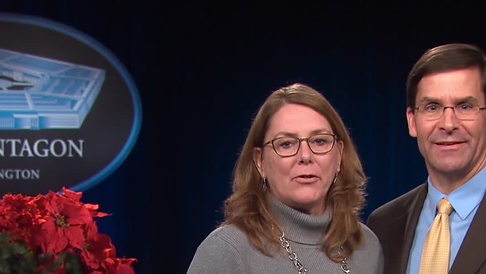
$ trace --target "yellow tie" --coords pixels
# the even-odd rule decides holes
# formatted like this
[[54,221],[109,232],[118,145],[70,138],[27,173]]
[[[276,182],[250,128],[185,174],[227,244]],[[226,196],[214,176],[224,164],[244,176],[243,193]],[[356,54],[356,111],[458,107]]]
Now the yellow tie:
[[448,273],[449,267],[450,245],[449,215],[452,211],[452,206],[445,196],[438,204],[438,212],[432,224],[426,237],[421,256],[420,269],[420,274],[444,274]]

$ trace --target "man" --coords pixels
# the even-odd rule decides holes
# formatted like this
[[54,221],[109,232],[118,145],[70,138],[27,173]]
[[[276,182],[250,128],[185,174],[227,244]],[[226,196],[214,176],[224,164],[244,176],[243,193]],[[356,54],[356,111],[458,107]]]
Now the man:
[[427,181],[416,188],[380,207],[370,214],[367,224],[377,235],[382,245],[385,256],[385,273],[401,273],[414,274],[419,273],[421,255],[426,236],[436,214],[436,205],[444,196],[452,203],[453,211],[449,216],[450,224],[450,238],[449,273],[453,274],[486,273],[486,227],[486,200],[484,196],[486,188],[486,60],[484,53],[476,46],[464,44],[447,44],[430,49],[424,53],[410,71],[407,81],[407,107],[406,114],[410,136],[417,138],[418,147],[424,159],[428,174]]

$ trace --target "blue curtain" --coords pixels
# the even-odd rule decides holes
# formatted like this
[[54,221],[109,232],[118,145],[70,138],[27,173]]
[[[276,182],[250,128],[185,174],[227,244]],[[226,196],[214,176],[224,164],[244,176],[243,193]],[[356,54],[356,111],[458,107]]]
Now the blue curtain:
[[[2,1],[0,11],[38,16],[69,25],[97,40],[114,53],[127,68],[139,89],[143,110],[143,121],[138,141],[126,161],[107,179],[84,193],[83,201],[100,204],[102,211],[113,214],[99,221],[100,230],[110,235],[117,248],[118,256],[135,257],[139,260],[135,265],[136,273],[185,273],[197,246],[222,218],[221,205],[231,189],[231,175],[234,164],[256,110],[272,90],[294,82],[306,83],[320,91],[332,102],[342,116],[354,140],[368,176],[368,200],[363,219],[376,207],[423,182],[427,174],[414,139],[409,136],[405,118],[405,82],[407,74],[416,59],[427,49],[438,44],[452,42],[468,42],[486,48],[486,42],[481,27],[486,23],[476,7],[450,7],[452,16],[422,7],[420,12],[410,13],[399,7],[338,7],[310,5],[304,6],[273,6],[262,4],[252,7],[241,4],[223,5],[170,1],[120,1],[111,5],[106,1],[25,1]],[[465,20],[452,20],[459,17]]]

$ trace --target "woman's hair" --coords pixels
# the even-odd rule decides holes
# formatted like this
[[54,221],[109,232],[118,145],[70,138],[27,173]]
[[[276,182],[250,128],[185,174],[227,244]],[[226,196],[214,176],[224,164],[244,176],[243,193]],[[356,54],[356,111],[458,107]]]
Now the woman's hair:
[[[260,108],[254,119],[233,171],[233,183],[232,194],[224,201],[224,210],[225,218],[221,225],[232,224],[241,229],[247,236],[254,247],[266,255],[270,255],[269,245],[275,248],[281,247],[278,233],[280,226],[272,214],[267,204],[266,193],[262,187],[262,179],[253,160],[254,148],[263,147],[264,137],[270,125],[271,118],[281,107],[287,104],[297,104],[309,107],[327,118],[337,139],[343,142],[344,147],[340,170],[336,183],[331,185],[326,198],[326,206],[331,212],[332,219],[325,232],[324,240],[321,248],[329,258],[337,262],[350,255],[363,241],[363,234],[360,224],[360,214],[365,202],[365,189],[367,178],[364,172],[357,152],[350,136],[340,116],[325,97],[315,90],[305,85],[297,83],[272,92]],[[340,246],[344,246],[344,252],[336,252]]]
[[417,92],[417,87],[420,81],[424,76],[435,73],[461,69],[477,67],[480,71],[482,78],[482,86],[483,92],[486,96],[486,58],[483,51],[479,48],[473,45],[454,43],[435,47],[426,51],[413,66],[408,76],[406,85],[407,103],[407,107],[414,109]]

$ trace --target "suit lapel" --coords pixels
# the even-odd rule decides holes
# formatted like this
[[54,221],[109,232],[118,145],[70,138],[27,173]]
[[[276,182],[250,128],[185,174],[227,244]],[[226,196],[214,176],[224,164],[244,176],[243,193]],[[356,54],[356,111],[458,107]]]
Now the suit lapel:
[[478,273],[479,268],[486,262],[486,252],[483,251],[486,246],[486,238],[485,234],[486,230],[486,195],[482,200],[471,224],[466,234],[462,244],[455,259],[449,274]]
[[406,215],[406,223],[404,227],[406,227],[405,232],[403,235],[404,242],[403,243],[402,252],[401,256],[400,269],[403,269],[403,273],[405,273],[407,268],[410,252],[419,218],[423,205],[427,192],[427,183],[420,185],[415,194],[411,200],[411,204],[407,205],[408,211]]
[[[389,227],[389,239],[393,239],[388,242],[389,247],[387,249],[389,254],[387,255],[388,265],[393,266],[394,269],[403,269],[404,260],[404,256],[407,242],[406,238],[408,238],[406,234],[407,229],[406,226],[407,219],[408,219],[406,215],[402,215],[394,221]],[[405,268],[406,270],[406,263]]]
[[390,260],[389,265],[393,265],[396,270],[396,273],[406,273],[409,255],[412,244],[414,238],[415,230],[427,191],[427,184],[423,184],[417,188],[416,191],[411,192],[409,198],[404,200],[402,204],[402,209],[400,209],[403,213],[395,219],[393,223],[390,224],[389,239],[396,239],[389,242],[388,252],[391,253],[386,257]]

